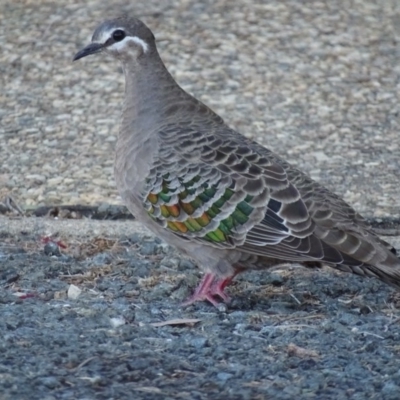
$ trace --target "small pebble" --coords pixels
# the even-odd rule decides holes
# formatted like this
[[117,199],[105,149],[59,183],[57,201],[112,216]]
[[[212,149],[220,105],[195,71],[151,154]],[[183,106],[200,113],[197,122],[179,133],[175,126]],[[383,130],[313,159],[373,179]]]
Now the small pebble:
[[118,327],[123,325],[127,323],[126,322],[124,318],[120,317],[113,317],[115,318],[110,318],[110,323],[113,328],[118,328]]
[[72,284],[71,284],[68,289],[67,294],[68,299],[75,300],[79,297],[82,291],[80,288]]
[[226,381],[232,378],[233,376],[233,374],[223,372],[219,372],[217,375],[217,379],[222,381]]
[[201,337],[199,338],[193,338],[190,342],[190,344],[194,347],[198,349],[200,349],[206,346],[207,346],[208,342],[209,341],[205,338],[201,338]]
[[59,382],[57,378],[53,377],[43,377],[45,378],[40,378],[40,383],[47,387],[47,388],[51,389],[55,389],[59,384]]
[[157,245],[154,241],[146,241],[144,242],[143,242],[139,251],[141,255],[152,255],[157,253],[158,246]]
[[46,243],[44,247],[44,253],[49,256],[61,256],[61,253],[58,245],[55,243],[51,241],[47,243]]

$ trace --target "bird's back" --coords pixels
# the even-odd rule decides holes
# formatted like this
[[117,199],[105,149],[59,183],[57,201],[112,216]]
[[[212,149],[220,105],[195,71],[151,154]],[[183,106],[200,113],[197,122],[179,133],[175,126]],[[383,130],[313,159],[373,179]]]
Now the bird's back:
[[147,180],[144,196],[147,209],[154,219],[176,235],[223,248],[233,248],[260,256],[295,261],[305,261],[320,260],[358,274],[376,276],[392,284],[398,284],[400,263],[392,246],[380,239],[362,217],[342,199],[272,152],[231,129],[215,114],[205,106],[189,97],[183,113],[171,103],[171,108],[178,111],[158,132],[159,149]]

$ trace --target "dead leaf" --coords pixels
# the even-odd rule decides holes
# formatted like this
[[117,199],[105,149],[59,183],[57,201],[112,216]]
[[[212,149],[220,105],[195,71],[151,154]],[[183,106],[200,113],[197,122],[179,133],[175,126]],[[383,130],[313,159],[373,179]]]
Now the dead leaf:
[[173,325],[187,325],[192,326],[197,323],[201,321],[200,319],[174,319],[170,320],[159,322],[149,324],[155,327],[159,327]]
[[142,386],[144,387],[135,387],[134,390],[143,392],[152,393],[158,393],[156,394],[162,393],[161,389],[160,389],[156,387],[146,387]]
[[311,357],[315,357],[313,358],[319,357],[319,354],[315,351],[300,347],[292,343],[290,343],[287,348],[288,355],[291,356],[296,356],[302,358]]

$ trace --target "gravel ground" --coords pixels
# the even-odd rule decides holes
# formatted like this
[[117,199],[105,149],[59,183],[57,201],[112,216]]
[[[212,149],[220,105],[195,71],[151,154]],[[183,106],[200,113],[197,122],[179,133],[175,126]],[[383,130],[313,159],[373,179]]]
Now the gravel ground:
[[[0,387],[1,399],[244,399],[397,399],[400,391],[399,347],[400,323],[400,293],[375,280],[366,280],[325,268],[318,270],[282,265],[268,272],[243,274],[229,289],[234,301],[218,309],[203,302],[183,309],[180,304],[192,291],[201,275],[193,264],[153,237],[137,232],[129,234],[123,222],[85,223],[98,233],[116,228],[126,232],[118,237],[99,235],[67,236],[74,230],[74,222],[38,221],[25,224],[22,232],[17,233],[18,221],[8,221],[10,234],[0,229],[0,333]],[[59,241],[60,247],[42,239],[50,226],[61,233],[52,240]]]
[[[95,25],[106,17],[129,13],[140,17],[155,31],[163,59],[182,86],[211,106],[236,128],[270,147],[353,204],[400,248],[399,226],[400,114],[400,6],[398,1],[346,0],[319,1],[275,0],[264,2],[237,0],[202,1],[180,0],[128,2],[21,0],[17,2],[0,2],[0,213],[7,209],[1,198],[10,194],[24,208],[35,208],[34,216],[45,213],[60,219],[0,217],[0,399],[266,399],[398,399],[400,391],[400,294],[386,285],[324,268],[318,271],[285,264],[267,272],[243,274],[229,289],[234,301],[217,309],[205,303],[183,308],[179,304],[191,293],[201,276],[193,264],[149,234],[134,221],[62,220],[97,215],[115,218],[117,214],[107,211],[107,204],[120,204],[112,174],[114,149],[123,92],[123,79],[120,68],[107,58],[92,58],[72,65],[72,56],[89,41]],[[80,211],[70,209],[36,208],[63,204],[76,205]],[[92,212],[91,206],[105,202],[100,212]]]
[[112,175],[113,154],[123,93],[123,78],[120,68],[108,57],[95,57],[73,64],[71,60],[76,51],[88,42],[95,26],[106,17],[129,13],[143,18],[161,40],[158,47],[168,67],[183,87],[207,103],[241,132],[266,144],[351,202],[359,211],[368,216],[400,216],[398,193],[400,162],[400,49],[400,3],[395,0],[343,0],[321,1],[276,0],[265,2],[238,0],[201,1],[189,0],[148,0],[144,2],[115,0],[111,2],[62,0],[55,1],[0,2],[1,27],[0,32],[0,142],[0,191],[12,193],[21,205],[119,203]]

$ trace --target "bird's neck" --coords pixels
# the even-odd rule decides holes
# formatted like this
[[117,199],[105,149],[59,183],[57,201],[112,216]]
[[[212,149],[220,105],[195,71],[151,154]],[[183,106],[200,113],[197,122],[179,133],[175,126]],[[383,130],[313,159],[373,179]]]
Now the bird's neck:
[[165,123],[166,119],[173,109],[171,105],[184,101],[192,101],[192,97],[181,89],[167,70],[157,53],[152,55],[149,60],[142,61],[140,65],[128,64],[124,65],[125,79],[126,80],[123,119],[123,124],[121,134],[132,135],[139,135],[148,134],[159,126],[159,124]]
[[209,123],[223,123],[222,119],[207,107],[182,89],[167,70],[156,50],[147,58],[139,63],[125,63],[124,68],[126,82],[123,120],[121,131],[121,136],[135,136],[140,141],[157,130],[170,124],[183,125],[190,122],[192,114],[196,114],[196,120],[205,126]]

